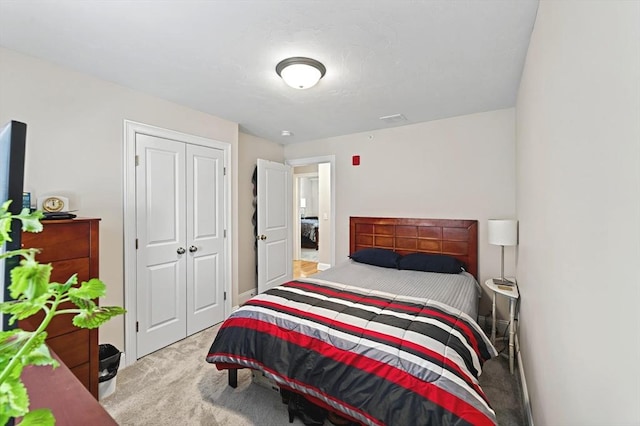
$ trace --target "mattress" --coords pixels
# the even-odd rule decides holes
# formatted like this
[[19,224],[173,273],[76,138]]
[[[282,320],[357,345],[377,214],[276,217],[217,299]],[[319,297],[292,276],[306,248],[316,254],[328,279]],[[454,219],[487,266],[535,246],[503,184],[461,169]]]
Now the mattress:
[[341,264],[312,276],[313,280],[324,280],[379,291],[417,298],[423,298],[442,303],[463,311],[473,319],[477,319],[478,300],[481,294],[480,287],[474,277],[470,274],[465,272],[458,274],[447,274],[385,268],[356,262],[349,259]]

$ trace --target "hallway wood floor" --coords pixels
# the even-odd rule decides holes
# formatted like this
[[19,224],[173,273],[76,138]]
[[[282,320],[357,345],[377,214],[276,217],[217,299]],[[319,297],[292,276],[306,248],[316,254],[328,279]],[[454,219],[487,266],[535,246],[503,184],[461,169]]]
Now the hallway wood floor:
[[307,277],[314,274],[318,272],[317,266],[316,262],[307,261],[303,260],[293,260],[293,278],[302,278]]

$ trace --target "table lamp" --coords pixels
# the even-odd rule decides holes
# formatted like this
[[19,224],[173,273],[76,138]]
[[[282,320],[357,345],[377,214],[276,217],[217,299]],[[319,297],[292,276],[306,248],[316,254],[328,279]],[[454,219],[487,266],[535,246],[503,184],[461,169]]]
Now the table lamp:
[[499,279],[494,279],[494,284],[505,285],[512,285],[515,283],[504,278],[504,246],[514,246],[518,244],[518,221],[510,219],[501,220],[495,219],[488,220],[488,240],[489,244],[501,246],[501,275]]

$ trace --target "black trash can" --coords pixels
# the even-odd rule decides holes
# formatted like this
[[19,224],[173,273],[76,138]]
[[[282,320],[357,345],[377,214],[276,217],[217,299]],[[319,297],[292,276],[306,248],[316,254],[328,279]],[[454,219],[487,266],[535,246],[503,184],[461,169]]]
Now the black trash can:
[[120,364],[121,352],[114,346],[110,344],[99,344],[99,399],[104,398],[115,392],[116,378],[117,372]]

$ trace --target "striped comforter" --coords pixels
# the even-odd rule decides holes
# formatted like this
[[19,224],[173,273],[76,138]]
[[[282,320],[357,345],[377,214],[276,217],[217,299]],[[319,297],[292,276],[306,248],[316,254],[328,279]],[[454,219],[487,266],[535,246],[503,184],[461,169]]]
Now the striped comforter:
[[318,280],[306,279],[285,283],[253,298],[228,318],[221,327],[210,349],[207,360],[222,369],[234,366],[261,370],[280,385],[310,396],[314,400],[363,424],[376,425],[480,425],[496,423],[495,415],[478,383],[483,363],[498,353],[475,322],[463,312],[440,303],[422,299],[406,297]]

